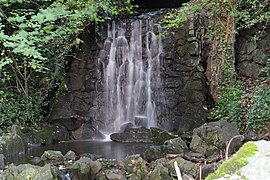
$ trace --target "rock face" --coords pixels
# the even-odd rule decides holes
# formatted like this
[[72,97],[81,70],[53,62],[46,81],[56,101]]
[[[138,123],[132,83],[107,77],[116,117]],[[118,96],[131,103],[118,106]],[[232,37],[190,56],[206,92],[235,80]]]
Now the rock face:
[[[206,86],[204,74],[203,63],[200,55],[201,49],[199,41],[196,35],[196,27],[194,22],[187,22],[184,27],[173,34],[162,39],[163,48],[160,76],[160,88],[153,89],[153,100],[155,100],[156,114],[159,126],[167,130],[176,130],[180,129],[184,132],[191,130],[195,127],[202,125],[205,121],[207,116],[207,112],[202,106],[207,105],[206,90]],[[101,50],[107,35],[108,24],[104,24],[100,29],[101,39],[95,37],[95,27],[90,25],[81,35],[82,39],[81,50],[76,58],[72,59],[70,70],[68,72],[68,94],[55,106],[51,120],[54,122],[60,123],[70,130],[74,130],[79,128],[85,121],[90,120],[94,127],[102,128],[107,125],[103,121],[106,117],[106,108],[104,92],[104,83],[102,79],[104,70],[98,60],[98,55],[102,54]],[[160,12],[151,17],[151,14],[140,17],[142,29],[142,37],[145,38],[145,31],[147,24],[145,19],[152,19],[154,24],[160,21],[164,14]],[[134,30],[130,25],[133,20],[122,20],[127,28],[125,36],[130,37],[131,31]],[[140,122],[136,122],[138,126],[144,125]],[[154,28],[156,34],[158,29]],[[142,52],[146,52],[145,48]]]
[[25,138],[27,145],[32,146],[36,146],[52,144],[53,142],[57,142],[67,140],[69,140],[69,133],[66,128],[60,125],[47,125],[41,128],[42,129],[32,131],[28,133],[26,133]]
[[[194,129],[192,139],[190,146],[190,149],[195,152],[200,153],[206,156],[210,156],[215,154],[219,154],[220,152],[225,150],[226,144],[233,137],[240,134],[238,133],[237,127],[235,123],[230,123],[225,120],[220,120],[220,121],[208,123],[198,128]],[[242,144],[240,140],[236,139],[236,140],[232,141],[230,148],[231,152],[233,152],[238,149],[241,145]]]
[[[252,27],[249,29],[239,32],[237,39],[236,46],[236,57],[237,67],[239,71],[242,76],[253,77],[265,76],[267,74],[263,74],[263,73],[262,69],[265,67],[270,56],[269,50],[270,46],[269,41],[270,43],[270,28],[265,28],[257,26],[258,27]],[[258,40],[253,39],[254,38],[256,34],[258,36]]]
[[111,139],[112,140],[118,142],[141,142],[148,143],[152,142],[151,137],[150,130],[144,127],[140,128],[128,128],[123,131],[124,132],[119,133],[115,133],[110,135]]
[[51,113],[50,118],[53,123],[60,124],[67,128],[70,131],[78,129],[85,121],[85,119],[79,115],[74,112],[73,111],[71,105],[71,104],[68,99],[67,95],[59,98],[58,101],[53,108],[53,109]]

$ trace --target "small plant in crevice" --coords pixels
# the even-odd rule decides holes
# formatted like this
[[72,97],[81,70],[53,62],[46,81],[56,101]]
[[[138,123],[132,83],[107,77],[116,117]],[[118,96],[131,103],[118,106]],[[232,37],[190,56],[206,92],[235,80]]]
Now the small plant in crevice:
[[269,87],[264,87],[259,90],[259,94],[255,97],[255,100],[253,104],[249,110],[247,116],[247,122],[246,127],[257,132],[263,131],[264,129],[270,126],[270,91]]

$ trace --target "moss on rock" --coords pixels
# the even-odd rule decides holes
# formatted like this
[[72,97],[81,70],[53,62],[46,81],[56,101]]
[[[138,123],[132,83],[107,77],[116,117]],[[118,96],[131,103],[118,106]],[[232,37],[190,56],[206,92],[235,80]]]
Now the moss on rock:
[[248,164],[248,158],[254,156],[258,150],[257,146],[252,142],[246,142],[235,155],[230,159],[222,164],[218,169],[218,170],[211,174],[206,178],[206,180],[210,180],[215,179],[222,177],[227,174],[231,174],[236,172],[242,167]]

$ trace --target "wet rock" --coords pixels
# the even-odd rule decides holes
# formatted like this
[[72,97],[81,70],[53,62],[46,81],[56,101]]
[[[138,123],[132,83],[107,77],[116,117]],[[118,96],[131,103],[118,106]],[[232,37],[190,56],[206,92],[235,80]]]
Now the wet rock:
[[169,153],[176,154],[183,153],[187,151],[188,149],[187,145],[186,144],[182,139],[183,138],[180,137],[172,139],[165,141],[165,142],[162,148],[162,152],[165,153],[171,154]]
[[136,127],[147,127],[147,117],[143,116],[135,116],[135,123]]
[[69,134],[66,128],[60,125],[47,125],[38,130],[34,130],[26,134],[26,141],[29,147],[30,146],[36,146],[52,144],[52,143],[67,140],[69,140]]
[[120,133],[115,133],[110,135],[111,140],[118,142],[141,142],[148,143],[152,142],[151,137],[150,130],[144,127],[140,127],[142,128],[129,128],[124,131]]
[[77,179],[85,179],[94,180],[97,174],[101,169],[101,163],[98,161],[93,161],[89,158],[85,157],[82,157],[74,163],[71,167],[70,169],[72,173],[76,180]]
[[[229,123],[224,119],[216,122],[212,122],[205,124],[198,128],[194,129],[193,134],[192,140],[190,146],[190,148],[192,151],[200,153],[206,156],[210,156],[216,154],[218,154],[225,149],[227,141],[228,142],[233,137],[240,134],[238,133],[237,127],[235,123]],[[234,152],[240,147],[242,143],[240,139],[236,139],[231,143],[230,150],[232,152]]]
[[0,137],[0,154],[6,155],[10,155],[21,154],[25,152],[25,145],[23,139],[17,134],[9,133]]
[[63,161],[64,159],[64,157],[61,151],[46,150],[48,151],[44,151],[43,155],[41,157],[42,160],[45,161]]
[[107,137],[103,134],[97,129],[90,124],[92,123],[86,123],[84,124],[78,129],[72,132],[73,137],[77,140],[78,139],[104,139]]
[[153,161],[157,159],[161,158],[165,155],[162,153],[161,146],[151,146],[147,149],[146,149],[143,155],[144,159],[148,161]]
[[70,160],[75,161],[76,157],[76,156],[75,152],[74,152],[70,150],[64,155],[64,160],[68,160],[69,161]]
[[121,132],[122,132],[126,130],[127,129],[134,127],[134,124],[130,122],[126,123],[122,125],[121,124],[120,131]]
[[43,167],[36,166],[29,164],[24,164],[17,166],[11,164],[8,169],[3,172],[1,179],[24,179],[39,180],[44,179],[48,180],[52,180],[56,179],[56,176],[53,172],[50,165],[48,164]]
[[154,144],[157,145],[163,145],[163,143],[167,140],[175,138],[175,136],[167,132],[157,128],[152,128],[154,127],[150,128],[151,138]]
[[141,158],[141,156],[137,154],[138,155],[135,155],[127,156],[124,160],[120,162],[119,166],[127,172],[130,176],[130,180],[136,180],[147,179],[147,175],[148,171],[145,160]]

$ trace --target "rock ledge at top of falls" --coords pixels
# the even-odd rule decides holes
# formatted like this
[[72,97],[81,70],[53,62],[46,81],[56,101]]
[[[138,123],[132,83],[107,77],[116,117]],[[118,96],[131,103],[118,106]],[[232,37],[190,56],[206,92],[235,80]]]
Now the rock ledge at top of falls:
[[110,137],[112,141],[121,142],[135,142],[150,143],[152,142],[151,138],[151,134],[149,129],[145,128],[146,127],[135,128],[131,127],[133,128],[127,128],[122,132],[118,133],[114,133],[110,135]]

